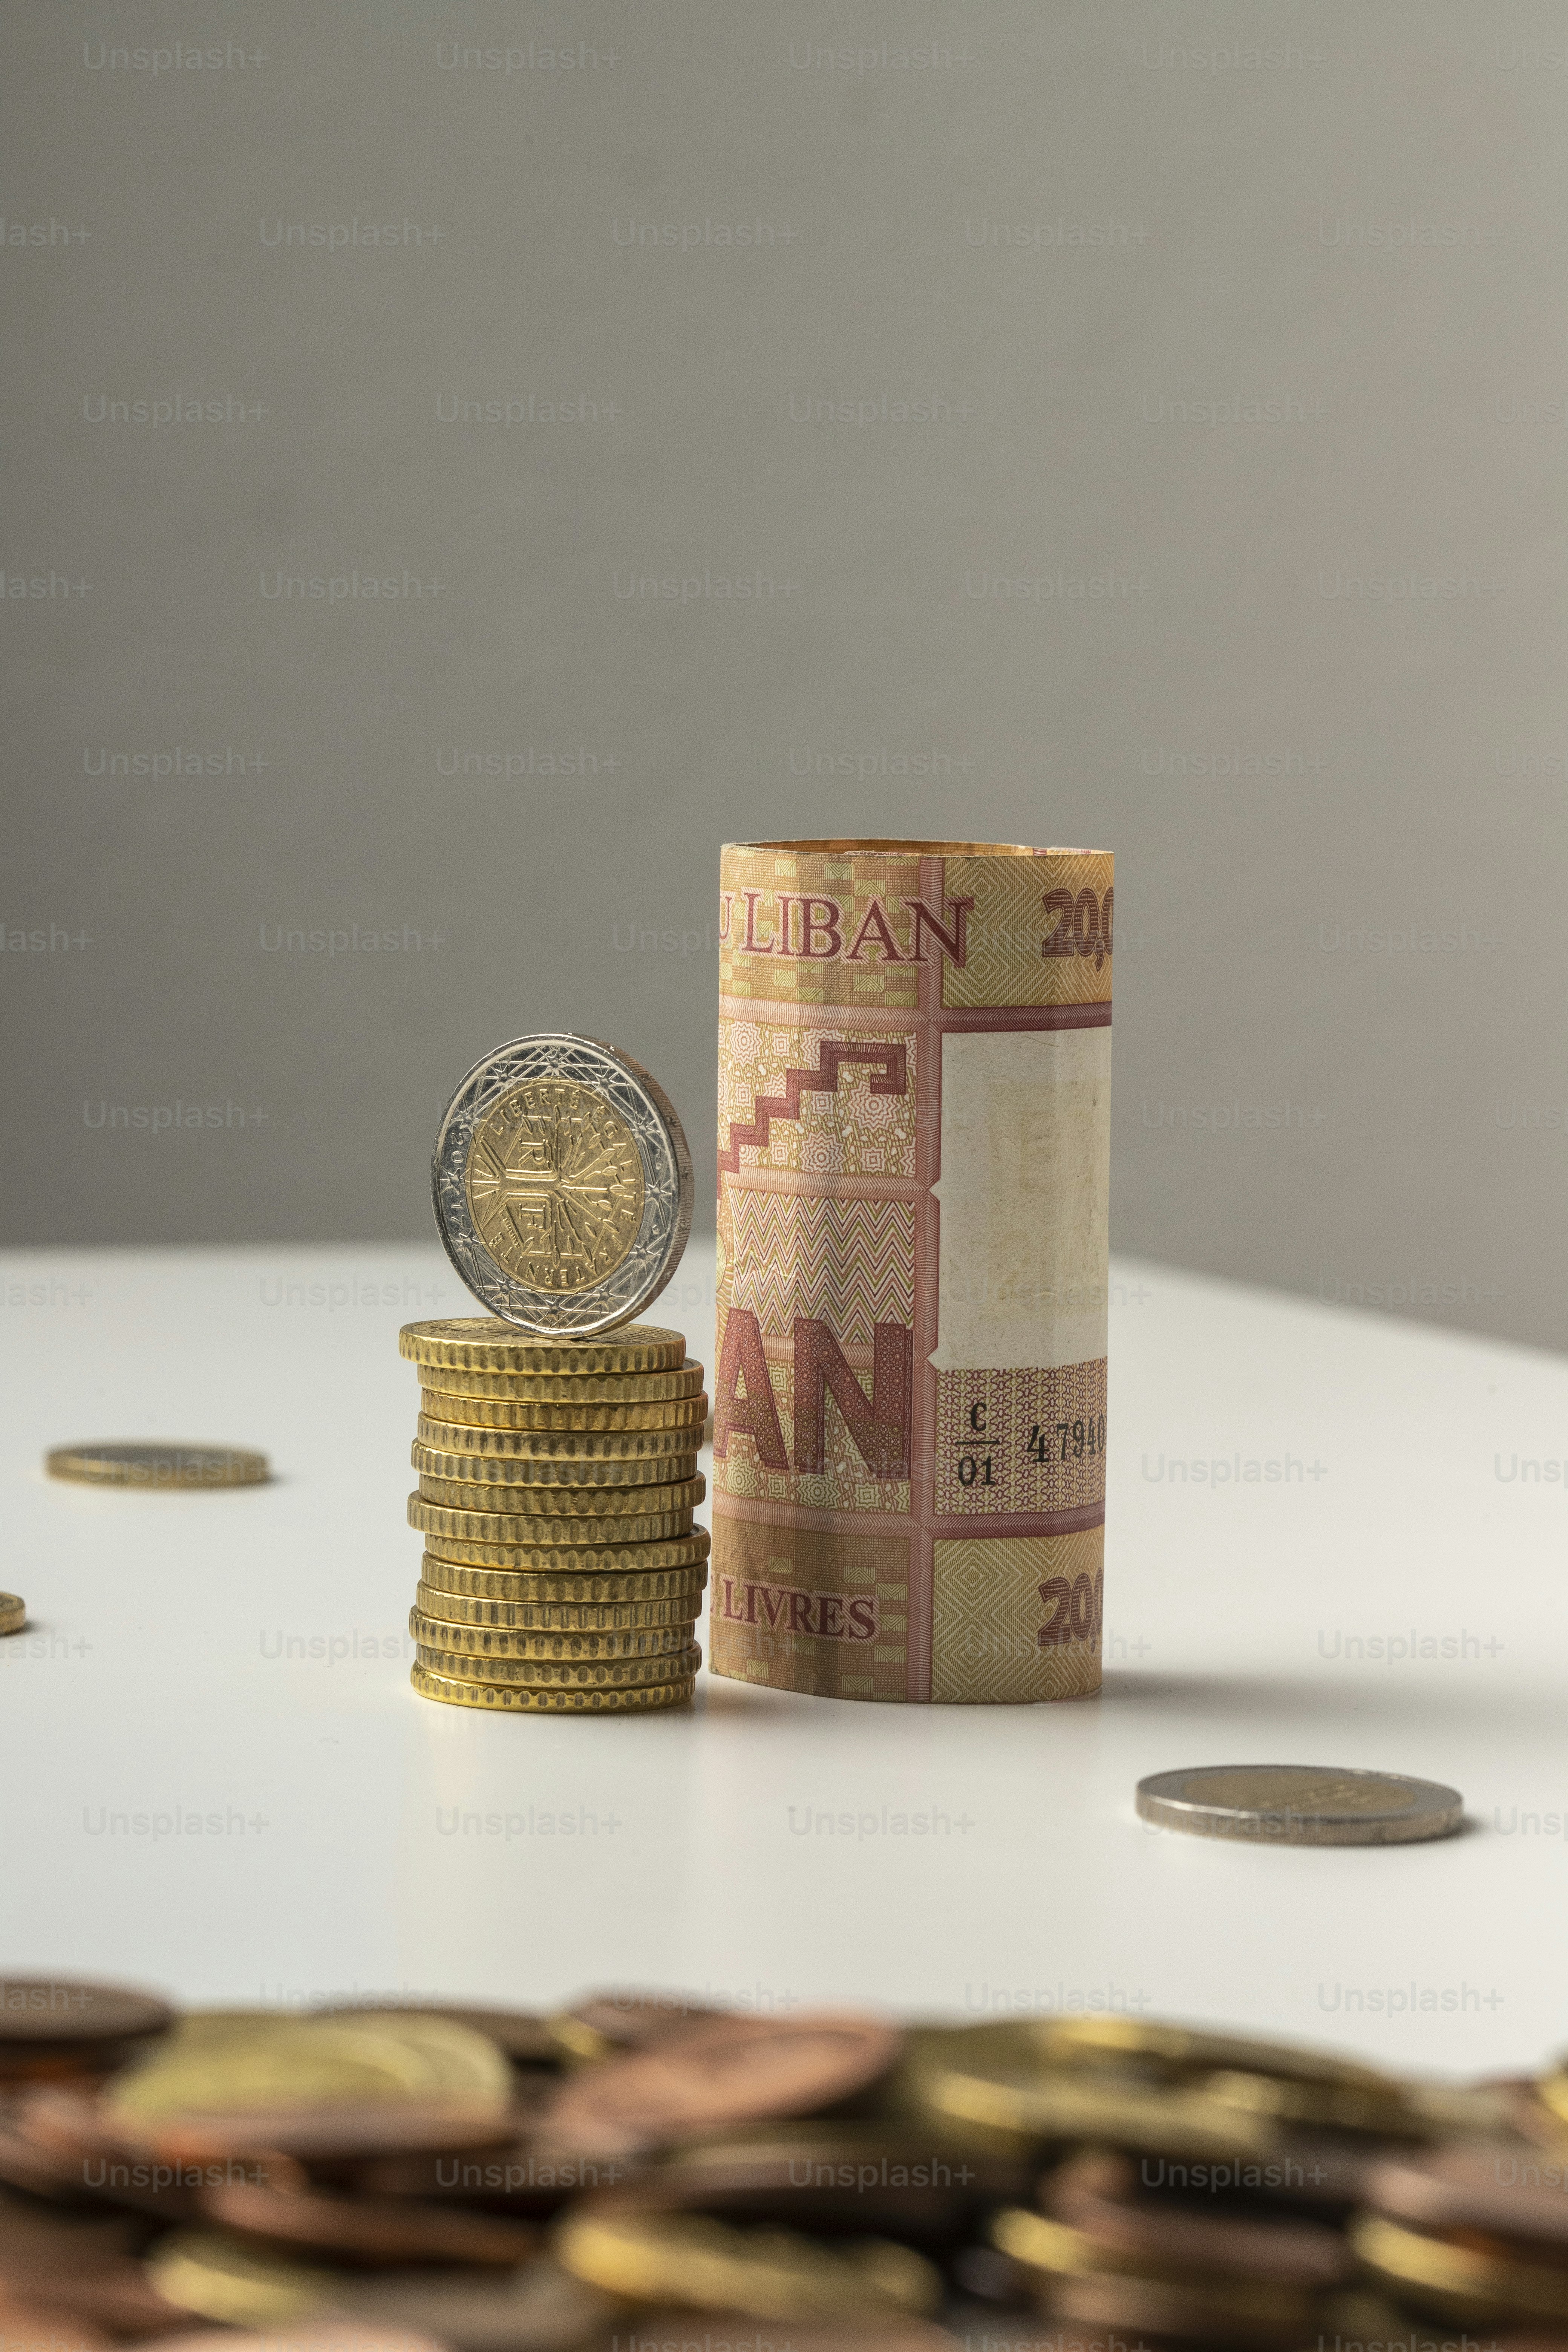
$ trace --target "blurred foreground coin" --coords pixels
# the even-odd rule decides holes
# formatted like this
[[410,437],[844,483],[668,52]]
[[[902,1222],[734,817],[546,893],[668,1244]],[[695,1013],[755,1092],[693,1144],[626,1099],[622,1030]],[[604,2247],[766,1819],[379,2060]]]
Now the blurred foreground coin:
[[155,1489],[193,1489],[266,1483],[270,1475],[268,1455],[258,1451],[165,1442],[79,1443],[51,1449],[45,1457],[46,1471],[53,1477],[81,1483]]
[[21,1631],[26,1621],[26,1603],[21,1596],[6,1592],[0,1592],[0,1636]]
[[1136,1805],[1140,1817],[1163,1828],[1205,1836],[1262,1843],[1345,1846],[1389,1844],[1434,1839],[1452,1833],[1461,1823],[1464,1800],[1453,1788],[1397,1774],[1287,1765],[1250,1765],[1180,1770],[1149,1776],[1137,1784]]

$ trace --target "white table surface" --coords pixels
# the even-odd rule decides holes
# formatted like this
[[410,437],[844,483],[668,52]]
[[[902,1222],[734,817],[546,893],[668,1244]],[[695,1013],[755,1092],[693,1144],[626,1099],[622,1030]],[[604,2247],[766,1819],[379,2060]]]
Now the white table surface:
[[[6,1544],[0,1582],[28,1599],[30,1631],[0,1645],[5,1958],[13,1969],[119,1974],[209,2002],[432,1996],[544,2002],[589,1986],[634,1980],[764,2007],[847,1998],[957,2017],[1104,2004],[1268,2030],[1446,2074],[1531,2064],[1567,2041],[1568,1750],[1563,1726],[1568,1373],[1558,1359],[1146,1266],[1120,1265],[1113,1307],[1104,1696],[1073,1706],[983,1709],[855,1705],[770,1693],[703,1675],[695,1709],[659,1718],[494,1719],[417,1701],[406,1680],[419,1542],[403,1518],[417,1389],[395,1345],[404,1319],[468,1311],[436,1248],[14,1254],[2,1260],[6,1394],[0,1422]],[[1245,1849],[1146,1831],[1132,1811],[1140,1775],[1181,1765],[1260,1760],[1394,1769],[1454,1782],[1468,1798],[1468,1830],[1447,1842],[1378,1853]],[[88,1491],[43,1477],[48,1444],[140,1434],[264,1446],[279,1474],[269,1488],[174,1496]],[[695,1244],[658,1312],[711,1362],[712,1244]],[[1172,1483],[1171,1460],[1302,1464],[1289,1482]],[[1499,1478],[1496,1458],[1556,1464],[1555,1479]]]

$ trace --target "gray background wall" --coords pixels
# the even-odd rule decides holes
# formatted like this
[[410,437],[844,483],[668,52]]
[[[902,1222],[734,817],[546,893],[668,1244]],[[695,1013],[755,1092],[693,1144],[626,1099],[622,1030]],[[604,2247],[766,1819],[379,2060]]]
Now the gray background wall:
[[[683,1109],[710,1196],[716,852],[722,838],[830,830],[1093,843],[1119,853],[1114,1238],[1125,1248],[1331,1297],[1403,1286],[1410,1311],[1557,1345],[1567,1336],[1563,897],[1567,27],[1559,9],[1443,0],[990,0],[402,5],[13,3],[4,20],[5,573],[89,588],[6,599],[5,1239],[33,1243],[413,1236],[426,1232],[426,1155],[446,1095],[482,1049],[523,1029],[571,1024],[616,1038],[654,1068]],[[262,583],[360,574],[424,583],[418,599],[269,597]],[[184,397],[244,406],[224,423],[114,423],[98,404]],[[175,752],[244,762],[225,774],[91,774],[101,759]],[[763,577],[773,594],[617,595],[617,582]],[[395,951],[268,949],[272,939],[359,929],[397,937]],[[991,583],[1062,576],[1112,592],[1000,599]],[[524,422],[442,422],[453,401],[521,403]],[[214,1107],[226,1125],[153,1127],[174,1105]],[[442,776],[465,751],[533,772]],[[357,245],[269,242],[357,220]],[[875,422],[819,419],[816,404],[869,403]],[[1221,401],[1245,413],[1198,423],[1171,405]],[[165,62],[175,44],[222,53],[217,68]],[[92,1123],[116,1105],[149,1112],[139,1130]],[[724,226],[762,224],[760,244],[708,242]],[[585,751],[598,772],[540,772]]]

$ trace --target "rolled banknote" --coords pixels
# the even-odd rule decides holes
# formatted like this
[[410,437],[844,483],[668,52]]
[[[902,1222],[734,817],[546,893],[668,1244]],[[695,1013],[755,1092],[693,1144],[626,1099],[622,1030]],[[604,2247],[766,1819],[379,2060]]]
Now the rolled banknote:
[[717,1674],[817,1695],[887,1701],[1019,1702],[1084,1696],[1099,1688],[1105,1486],[1108,1192],[1113,858],[1109,853],[954,843],[822,841],[727,845],[721,864],[719,1084],[719,1275],[710,1666]]

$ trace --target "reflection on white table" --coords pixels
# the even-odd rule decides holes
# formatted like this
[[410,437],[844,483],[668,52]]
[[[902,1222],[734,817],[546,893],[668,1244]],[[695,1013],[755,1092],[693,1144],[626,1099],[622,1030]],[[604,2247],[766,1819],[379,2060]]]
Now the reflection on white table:
[[[694,1709],[662,1718],[495,1719],[416,1701],[406,1681],[419,1541],[403,1522],[417,1390],[395,1344],[402,1321],[468,1308],[435,1248],[15,1254],[0,1262],[6,1325],[4,1586],[27,1597],[30,1630],[0,1645],[10,1964],[132,1977],[206,2001],[455,1996],[534,2002],[630,1979],[766,2009],[845,1997],[958,2018],[1110,2007],[1275,2032],[1453,2073],[1534,2063],[1568,2039],[1561,1952],[1568,1906],[1568,1772],[1561,1733],[1568,1496],[1568,1372],[1556,1358],[1126,1263],[1113,1290],[1104,1696],[1062,1708],[911,1708],[815,1701],[702,1676]],[[1468,1799],[1467,1831],[1444,1843],[1383,1851],[1248,1850],[1148,1831],[1133,1815],[1136,1780],[1181,1764],[1258,1760],[1387,1768],[1453,1782]],[[44,1479],[42,1452],[61,1440],[149,1434],[264,1446],[279,1474],[267,1489],[173,1496],[87,1491]],[[695,1244],[658,1310],[711,1363],[712,1244]]]

